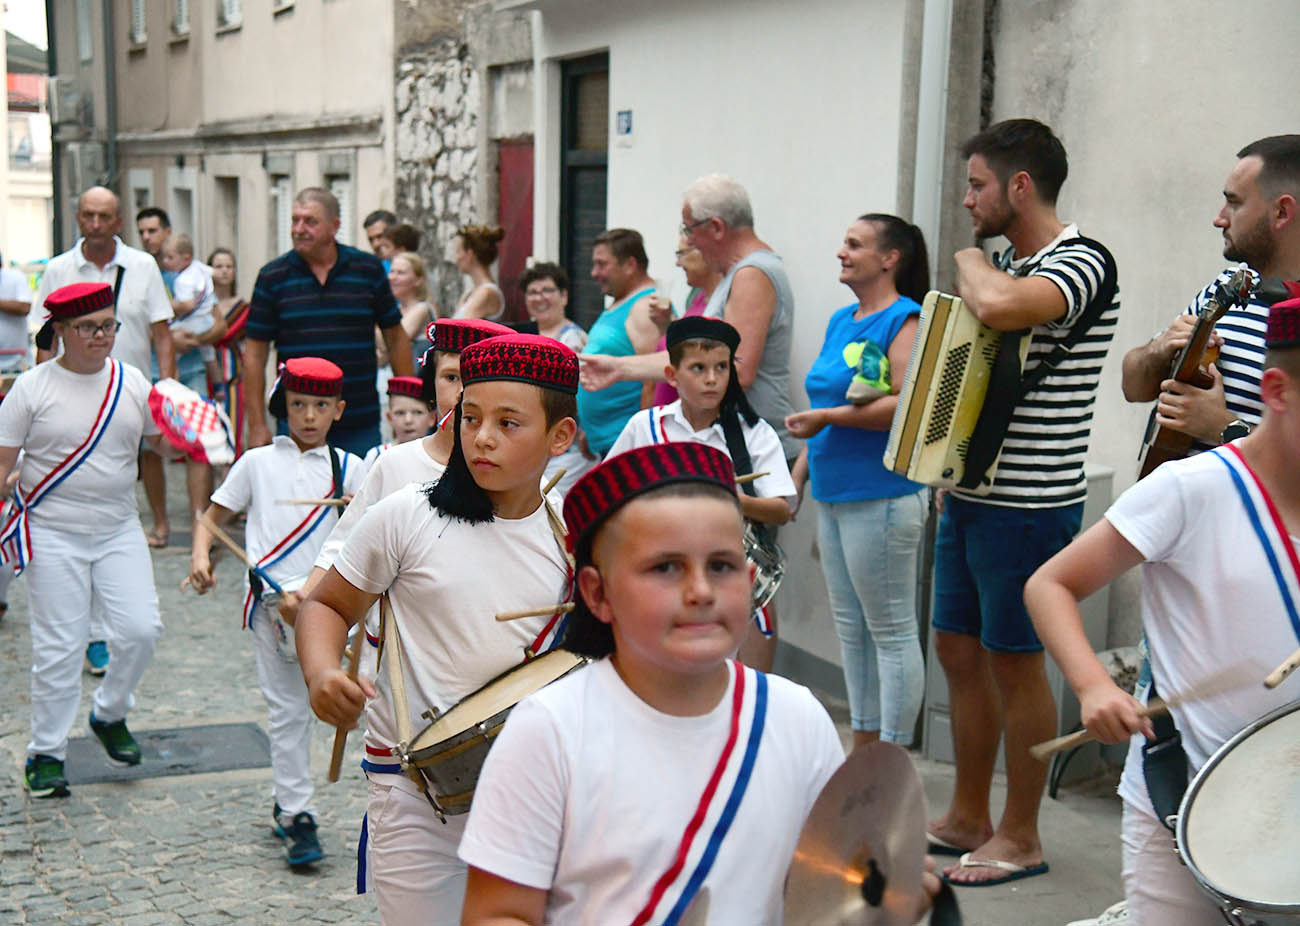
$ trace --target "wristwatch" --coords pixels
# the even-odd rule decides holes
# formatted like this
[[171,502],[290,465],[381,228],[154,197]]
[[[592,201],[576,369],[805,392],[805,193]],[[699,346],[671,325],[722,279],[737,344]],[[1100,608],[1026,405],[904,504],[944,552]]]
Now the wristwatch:
[[1249,434],[1251,430],[1250,426],[1240,419],[1235,419],[1226,426],[1221,433],[1220,438],[1222,444],[1226,444],[1232,441],[1245,436]]

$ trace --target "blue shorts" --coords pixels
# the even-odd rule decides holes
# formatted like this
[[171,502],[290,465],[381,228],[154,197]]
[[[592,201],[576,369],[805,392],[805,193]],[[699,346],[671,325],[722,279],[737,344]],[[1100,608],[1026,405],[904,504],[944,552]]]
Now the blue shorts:
[[1025,509],[974,503],[948,495],[939,525],[935,546],[933,628],[938,631],[978,636],[986,650],[1002,652],[1038,652],[1043,650],[1023,602],[1024,585],[1035,570],[1071,542],[1081,526],[1083,503],[1044,509]]

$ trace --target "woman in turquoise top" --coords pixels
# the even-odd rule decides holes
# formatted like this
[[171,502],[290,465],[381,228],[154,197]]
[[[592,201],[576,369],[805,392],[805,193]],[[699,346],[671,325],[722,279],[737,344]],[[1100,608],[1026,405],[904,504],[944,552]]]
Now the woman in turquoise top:
[[839,253],[841,281],[853,291],[856,301],[835,312],[829,321],[824,343],[804,382],[811,409],[788,416],[789,433],[808,441],[792,473],[800,493],[809,477],[817,504],[820,558],[842,651],[855,745],[880,739],[909,745],[923,697],[924,675],[916,610],[917,559],[927,505],[927,489],[884,469],[882,456],[917,328],[919,302],[928,288],[928,258],[921,230],[893,215],[867,214],[850,225]]

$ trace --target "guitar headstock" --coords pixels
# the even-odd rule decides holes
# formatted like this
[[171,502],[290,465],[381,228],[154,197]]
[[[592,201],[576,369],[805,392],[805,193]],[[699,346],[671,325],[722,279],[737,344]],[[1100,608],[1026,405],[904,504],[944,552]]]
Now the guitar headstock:
[[1201,310],[1200,315],[1212,322],[1216,322],[1233,306],[1243,306],[1248,303],[1256,282],[1256,276],[1243,264],[1235,270],[1231,277],[1218,285],[1205,307]]

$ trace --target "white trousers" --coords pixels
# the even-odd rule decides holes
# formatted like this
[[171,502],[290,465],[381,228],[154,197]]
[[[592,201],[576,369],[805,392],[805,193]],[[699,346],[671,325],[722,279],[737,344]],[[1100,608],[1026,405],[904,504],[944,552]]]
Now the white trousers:
[[367,867],[367,883],[374,891],[382,923],[386,926],[460,926],[468,867],[456,855],[468,815],[448,816],[446,825],[440,822],[425,797],[413,791],[379,782],[376,775],[370,779],[370,795],[367,814],[367,855],[358,861]]
[[35,523],[31,524],[32,559],[24,574],[28,579],[32,646],[31,712],[32,739],[26,751],[63,759],[80,700],[82,658],[88,639],[92,601],[101,608],[112,657],[108,671],[93,698],[95,719],[110,723],[125,719],[133,703],[132,693],[150,663],[162,629],[150,555],[140,523],[135,520],[111,531],[86,534],[63,531]]
[[7,604],[7,595],[8,589],[15,577],[11,568],[0,564],[0,604]]
[[267,705],[274,799],[280,806],[282,815],[289,818],[305,810],[315,815],[315,810],[310,805],[314,792],[310,771],[310,750],[314,716],[310,707],[307,689],[299,663],[287,662],[279,656],[272,621],[259,603],[255,605],[250,616],[258,680]]
[[1222,926],[1225,922],[1216,905],[1199,887],[1188,869],[1176,854],[1173,834],[1151,814],[1124,801],[1122,822],[1123,876],[1129,915],[1134,926]]

